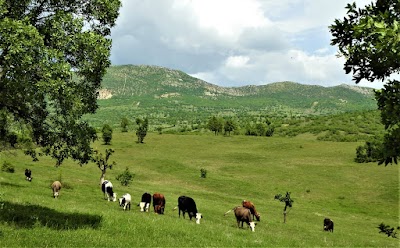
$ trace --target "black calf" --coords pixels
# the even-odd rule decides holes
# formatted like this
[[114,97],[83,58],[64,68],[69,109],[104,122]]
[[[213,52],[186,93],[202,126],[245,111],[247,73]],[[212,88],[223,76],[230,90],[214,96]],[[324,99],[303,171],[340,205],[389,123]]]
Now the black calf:
[[334,224],[332,220],[328,218],[325,218],[323,223],[324,225],[324,231],[329,231],[333,232],[334,226]]

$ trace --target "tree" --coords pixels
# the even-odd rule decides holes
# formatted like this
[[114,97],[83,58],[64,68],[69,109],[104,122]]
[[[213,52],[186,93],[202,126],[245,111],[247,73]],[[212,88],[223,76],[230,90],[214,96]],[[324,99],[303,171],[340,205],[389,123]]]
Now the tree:
[[101,171],[100,183],[100,187],[104,181],[107,168],[108,169],[112,169],[112,167],[116,165],[115,161],[114,161],[111,163],[108,161],[110,157],[114,152],[114,150],[112,149],[106,149],[105,152],[105,156],[97,150],[94,151],[94,156],[91,157],[91,161],[95,163]]
[[213,131],[216,136],[219,132],[221,132],[223,127],[223,123],[221,119],[217,118],[216,116],[212,116],[209,120],[207,124],[208,128],[212,131]]
[[229,136],[231,134],[229,133],[237,129],[237,125],[236,124],[233,120],[229,119],[225,121],[224,126],[224,131],[226,134],[227,132]]
[[129,120],[125,117],[121,119],[121,131],[124,132],[128,132],[128,130]]
[[136,133],[136,135],[138,138],[138,143],[143,143],[143,141],[146,135],[147,135],[148,125],[148,118],[143,119],[137,118],[136,121],[136,123],[138,126]]
[[[31,132],[32,140],[43,149],[38,155],[48,155],[57,160],[55,165],[59,165],[67,158],[71,158],[82,164],[89,162],[93,151],[89,144],[96,139],[96,131],[80,118],[84,115],[94,113],[98,106],[96,100],[103,76],[110,64],[109,56],[111,48],[110,31],[115,24],[121,4],[120,0],[94,1],[72,0],[59,1],[49,0],[26,0],[22,1],[8,0],[0,0],[0,111],[6,112],[11,118],[13,122],[26,125]],[[27,153],[35,157],[37,152],[32,150]]]
[[102,136],[104,143],[104,144],[109,145],[110,145],[110,143],[112,139],[112,133],[113,131],[111,126],[107,124],[104,124],[102,130]]
[[285,198],[280,194],[275,195],[274,199],[278,200],[285,203],[285,206],[283,210],[284,219],[284,223],[286,223],[287,209],[287,207],[292,207],[294,201],[290,198],[290,192],[286,192]]
[[[353,73],[353,79],[357,84],[363,79],[370,81],[379,80],[383,81],[393,74],[400,72],[400,40],[398,37],[400,30],[400,2],[397,0],[377,0],[375,4],[374,2],[358,10],[355,3],[347,5],[347,16],[342,20],[336,19],[333,25],[329,27],[333,37],[331,41],[331,45],[338,45],[339,49],[339,55],[343,56],[346,60],[344,67],[345,73]],[[383,142],[385,147],[383,156],[380,160],[380,164],[384,162],[386,165],[393,162],[397,163],[397,158],[400,154],[400,82],[396,80],[389,80],[385,85],[383,89],[375,92],[375,97],[378,103],[378,108],[381,112],[381,120],[387,131]]]
[[120,174],[116,177],[116,181],[117,179],[121,184],[123,186],[128,186],[133,179],[134,177],[136,175],[130,172],[128,167],[126,167],[125,171]]

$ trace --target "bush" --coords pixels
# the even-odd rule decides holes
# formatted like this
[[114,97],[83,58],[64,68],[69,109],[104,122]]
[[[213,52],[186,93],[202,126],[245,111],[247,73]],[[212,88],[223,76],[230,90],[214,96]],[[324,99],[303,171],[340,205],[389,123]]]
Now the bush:
[[202,167],[200,171],[201,173],[201,178],[206,178],[207,174],[207,170],[203,168]]
[[10,173],[14,173],[15,171],[15,170],[14,166],[10,164],[11,163],[5,161],[2,166],[2,171]]
[[116,180],[120,181],[121,185],[126,186],[130,185],[129,184],[133,179],[135,175],[134,174],[130,172],[128,167],[126,167],[125,171],[117,176],[116,179]]
[[112,133],[113,131],[110,125],[106,124],[105,123],[102,129],[102,137],[105,144],[108,145],[110,144],[112,137]]
[[373,140],[375,141],[370,141],[366,142],[364,146],[358,146],[356,150],[356,155],[355,162],[361,163],[376,162],[381,158],[383,157],[383,147],[382,142],[381,142],[377,140]]

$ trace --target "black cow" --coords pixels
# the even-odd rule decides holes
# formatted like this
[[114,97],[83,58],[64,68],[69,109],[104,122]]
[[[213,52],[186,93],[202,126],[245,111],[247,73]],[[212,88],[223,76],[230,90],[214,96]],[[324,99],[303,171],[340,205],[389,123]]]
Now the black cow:
[[140,209],[143,213],[144,211],[148,212],[150,204],[151,204],[151,199],[152,197],[150,193],[147,192],[143,193],[143,194],[141,198],[141,202],[137,205],[140,206]]
[[201,213],[198,213],[195,201],[190,197],[185,196],[181,196],[178,198],[179,218],[182,210],[182,214],[185,219],[185,213],[187,212],[191,221],[194,216],[196,219],[196,223],[199,224],[200,224],[200,220],[202,217]]
[[333,232],[334,227],[334,223],[331,219],[327,218],[325,218],[323,224],[324,226],[323,227],[324,231],[329,231]]
[[27,180],[31,182],[32,180],[31,174],[31,170],[30,169],[26,169],[25,171],[25,175],[26,179]]

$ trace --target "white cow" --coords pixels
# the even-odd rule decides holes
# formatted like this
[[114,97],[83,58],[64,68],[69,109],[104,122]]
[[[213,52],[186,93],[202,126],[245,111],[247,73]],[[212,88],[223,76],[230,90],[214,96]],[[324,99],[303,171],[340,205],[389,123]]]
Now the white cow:
[[128,193],[125,194],[121,196],[123,197],[119,198],[119,204],[121,208],[122,206],[125,211],[127,207],[130,211],[131,205],[131,195]]

